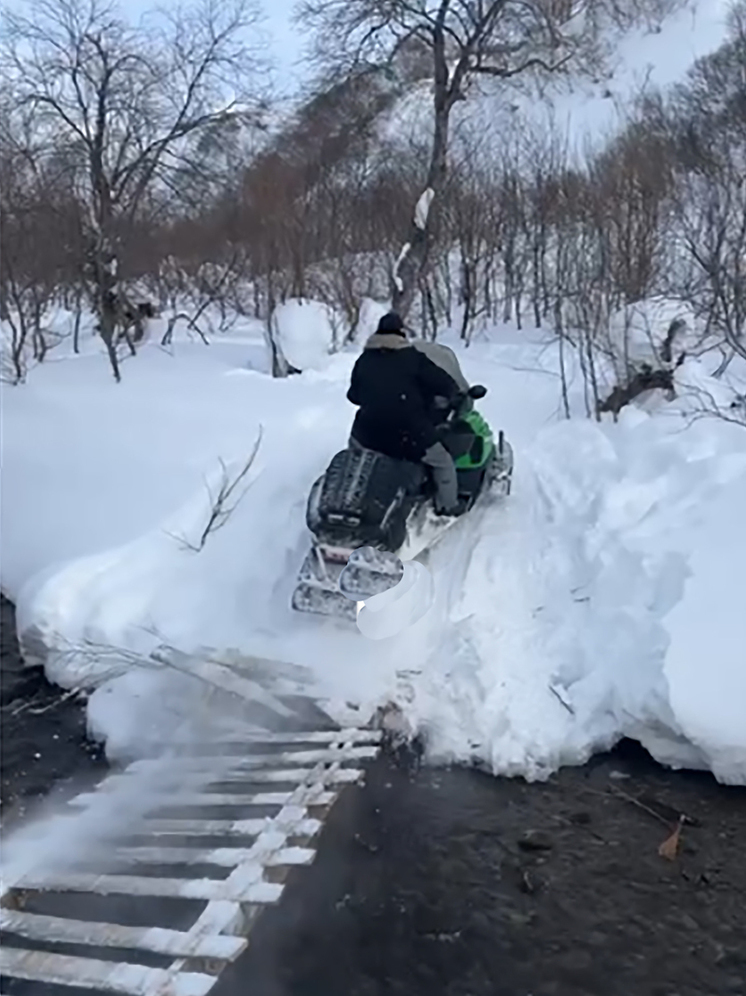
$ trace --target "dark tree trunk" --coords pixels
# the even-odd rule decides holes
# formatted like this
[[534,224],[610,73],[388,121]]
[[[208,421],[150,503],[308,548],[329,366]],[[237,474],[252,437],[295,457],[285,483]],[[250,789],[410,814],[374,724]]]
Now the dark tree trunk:
[[118,384],[121,380],[121,376],[116,346],[117,313],[116,308],[115,282],[106,265],[99,261],[97,277],[97,288],[100,334],[106,347],[114,378]]
[[[456,79],[449,86],[449,70],[446,54],[444,21],[447,8],[444,4],[433,31],[434,81],[435,85],[434,106],[435,113],[433,142],[425,190],[431,190],[433,194],[427,216],[421,228],[414,216],[410,222],[408,239],[394,275],[394,284],[392,296],[393,309],[403,317],[409,312],[418,286],[427,274],[432,228],[433,208],[437,210],[441,201],[447,174],[447,160],[450,114],[458,94],[458,87]],[[466,64],[459,70],[462,76]]]

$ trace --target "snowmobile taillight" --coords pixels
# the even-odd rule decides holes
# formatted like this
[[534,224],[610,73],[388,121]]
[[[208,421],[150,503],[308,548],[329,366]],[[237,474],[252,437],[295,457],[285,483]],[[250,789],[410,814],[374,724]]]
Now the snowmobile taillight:
[[321,553],[324,559],[329,562],[347,564],[352,552],[349,548],[345,548],[323,545],[319,545],[318,549]]
[[338,524],[342,524],[354,527],[359,526],[361,521],[359,516],[348,515],[337,513],[328,513],[326,518],[329,523]]

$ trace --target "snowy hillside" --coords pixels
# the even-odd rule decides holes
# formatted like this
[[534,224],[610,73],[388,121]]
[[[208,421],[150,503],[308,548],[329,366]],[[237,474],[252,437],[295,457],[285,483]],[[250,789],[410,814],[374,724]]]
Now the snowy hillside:
[[[346,439],[353,411],[344,396],[355,353],[331,355],[322,369],[278,381],[257,368],[262,344],[250,332],[210,346],[180,342],[171,356],[155,346],[145,347],[117,388],[107,379],[104,356],[87,355],[38,366],[24,387],[4,392],[3,587],[18,602],[21,631],[36,627],[52,649],[46,669],[62,685],[103,683],[90,702],[98,734],[111,737],[111,750],[130,749],[142,734],[142,707],[169,678],[130,667],[124,677],[109,678],[110,656],[90,653],[90,645],[148,653],[163,641],[187,652],[203,646],[225,655],[232,649],[313,668],[318,692],[339,714],[365,720],[378,703],[397,698],[411,723],[426,732],[433,757],[481,763],[491,771],[540,777],[564,763],[578,763],[623,735],[636,737],[666,764],[711,768],[723,780],[746,783],[746,739],[741,718],[746,707],[746,678],[738,655],[746,636],[736,580],[746,552],[740,514],[746,500],[746,430],[718,420],[687,421],[678,413],[687,400],[651,416],[638,407],[627,410],[618,424],[560,420],[556,351],[534,336],[504,328],[460,353],[466,376],[490,388],[481,408],[495,428],[504,428],[517,453],[513,495],[501,506],[474,513],[456,525],[427,560],[435,582],[435,604],[414,627],[384,641],[368,640],[350,625],[293,613],[288,602],[309,538],[303,517],[308,488]],[[224,464],[242,466],[262,426],[263,434],[247,491],[224,526],[194,551]],[[691,362],[680,378],[708,383],[703,366]],[[582,385],[577,377],[570,391],[573,409],[582,414]]]
[[[501,154],[507,144],[543,134],[552,127],[572,151],[585,156],[589,148],[598,149],[617,131],[640,93],[678,83],[697,59],[716,50],[726,37],[729,0],[695,0],[664,18],[660,23],[628,31],[609,58],[608,74],[596,78],[557,78],[538,87],[521,78],[520,83],[480,79],[466,101],[456,107],[454,131],[472,150],[475,144],[486,153]],[[381,138],[406,152],[413,138],[424,142],[430,139],[431,86],[421,82],[389,112],[381,125]]]

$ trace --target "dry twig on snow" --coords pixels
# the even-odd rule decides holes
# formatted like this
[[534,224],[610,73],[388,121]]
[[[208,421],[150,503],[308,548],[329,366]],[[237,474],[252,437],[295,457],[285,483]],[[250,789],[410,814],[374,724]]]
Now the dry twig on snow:
[[222,473],[220,482],[216,495],[207,484],[210,501],[210,509],[206,523],[197,542],[192,542],[184,536],[170,534],[184,549],[197,553],[204,549],[208,537],[224,526],[251,486],[250,481],[236,497],[237,490],[245,479],[253,464],[261,442],[263,428],[260,426],[259,433],[251,453],[239,471],[232,478],[224,461],[219,458]]

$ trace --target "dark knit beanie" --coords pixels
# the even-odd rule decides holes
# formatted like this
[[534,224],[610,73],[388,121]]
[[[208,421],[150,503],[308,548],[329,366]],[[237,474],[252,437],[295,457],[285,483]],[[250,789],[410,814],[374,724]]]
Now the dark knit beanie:
[[392,311],[383,316],[378,323],[377,333],[395,333],[404,336],[403,323],[401,318],[397,313]]

